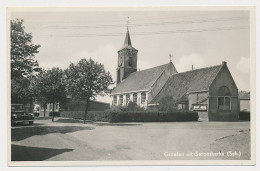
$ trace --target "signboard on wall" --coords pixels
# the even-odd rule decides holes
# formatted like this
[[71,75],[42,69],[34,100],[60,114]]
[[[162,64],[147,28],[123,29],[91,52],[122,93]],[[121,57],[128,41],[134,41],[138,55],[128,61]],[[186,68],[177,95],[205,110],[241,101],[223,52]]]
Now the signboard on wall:
[[193,110],[196,111],[207,111],[207,104],[193,104],[192,107]]

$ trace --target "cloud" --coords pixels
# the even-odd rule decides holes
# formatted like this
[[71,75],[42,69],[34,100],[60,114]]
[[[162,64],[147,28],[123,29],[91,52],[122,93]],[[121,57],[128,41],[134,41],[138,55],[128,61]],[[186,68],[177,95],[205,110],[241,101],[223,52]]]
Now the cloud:
[[236,66],[236,67],[241,73],[245,73],[245,74],[250,72],[250,59],[251,58],[241,57],[239,61]]
[[184,56],[183,56],[179,59],[178,63],[175,64],[178,72],[182,72],[187,71],[192,69],[192,64],[193,66],[193,68],[196,69],[200,68],[205,67],[205,63],[203,59],[199,54],[195,53],[191,53],[191,54]]

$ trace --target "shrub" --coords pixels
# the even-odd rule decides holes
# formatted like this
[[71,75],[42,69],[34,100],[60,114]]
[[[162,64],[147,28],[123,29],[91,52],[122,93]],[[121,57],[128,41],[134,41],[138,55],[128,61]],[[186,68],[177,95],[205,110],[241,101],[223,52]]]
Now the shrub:
[[126,108],[126,111],[143,111],[146,110],[142,107],[138,106],[135,102],[129,101],[129,102]]
[[167,96],[163,98],[162,98],[159,103],[158,109],[160,110],[158,111],[165,111],[169,112],[172,111],[176,111],[178,110],[176,102],[175,102],[171,96]]

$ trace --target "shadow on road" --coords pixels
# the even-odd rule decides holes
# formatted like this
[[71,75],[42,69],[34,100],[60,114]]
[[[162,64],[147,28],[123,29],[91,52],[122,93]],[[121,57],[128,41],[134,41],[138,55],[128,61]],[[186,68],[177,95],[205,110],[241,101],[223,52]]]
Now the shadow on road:
[[[139,126],[143,124],[127,123],[112,123],[104,122],[102,123],[98,122],[98,123],[93,121],[87,120],[87,123],[85,124],[91,124],[97,126]],[[60,118],[58,119],[54,122],[65,123],[82,123],[83,125],[83,120],[78,119],[64,118]]]
[[93,125],[100,126],[140,126],[143,124],[139,124],[125,123],[92,123]]
[[54,122],[63,123],[83,123],[83,120],[74,119],[70,119],[68,118],[69,119],[65,118],[60,118],[58,119]]
[[73,151],[73,149],[59,149],[47,148],[31,147],[16,145],[11,144],[11,160],[14,161],[40,161],[45,160],[57,155],[67,152]]
[[40,126],[36,127],[26,127],[12,128],[11,133],[11,141],[19,141],[27,138],[32,136],[39,135],[44,135],[54,133],[59,133],[64,134],[68,133],[73,132],[84,130],[91,130],[94,128],[90,127],[89,127],[71,126]]

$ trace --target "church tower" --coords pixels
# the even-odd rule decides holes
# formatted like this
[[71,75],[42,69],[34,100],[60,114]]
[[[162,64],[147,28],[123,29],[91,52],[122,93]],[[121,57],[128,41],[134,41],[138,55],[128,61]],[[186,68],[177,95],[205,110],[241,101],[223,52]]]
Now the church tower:
[[137,56],[138,50],[137,50],[133,47],[132,46],[130,37],[128,28],[127,26],[127,30],[125,39],[123,47],[118,51],[118,58],[117,77],[117,84],[121,82],[122,80],[126,78],[132,73],[137,71]]

